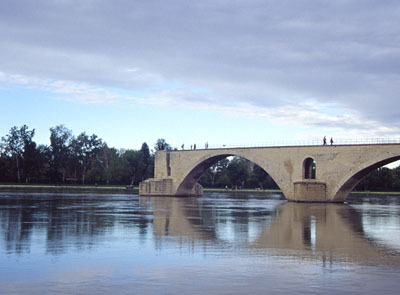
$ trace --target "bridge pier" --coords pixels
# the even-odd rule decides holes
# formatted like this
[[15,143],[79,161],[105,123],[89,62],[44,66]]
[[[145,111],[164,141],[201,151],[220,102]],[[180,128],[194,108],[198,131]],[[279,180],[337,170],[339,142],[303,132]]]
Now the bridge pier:
[[195,184],[193,188],[185,189],[186,190],[181,190],[179,194],[173,189],[173,179],[158,179],[152,178],[141,182],[139,185],[139,195],[144,196],[203,196],[203,187],[198,183]]
[[326,184],[327,183],[313,180],[303,180],[305,181],[294,182],[294,197],[289,201],[310,202],[327,202],[326,193]]
[[[153,179],[148,179],[140,183],[139,188],[139,194],[142,196],[184,196],[188,197],[191,196],[199,196],[203,195],[203,187],[198,183],[191,189],[186,189],[182,190],[178,193],[173,191],[173,179],[159,179],[151,178]],[[303,181],[294,183],[294,198],[286,198],[290,201],[303,202],[327,202],[326,193],[326,185],[324,182],[312,181]]]

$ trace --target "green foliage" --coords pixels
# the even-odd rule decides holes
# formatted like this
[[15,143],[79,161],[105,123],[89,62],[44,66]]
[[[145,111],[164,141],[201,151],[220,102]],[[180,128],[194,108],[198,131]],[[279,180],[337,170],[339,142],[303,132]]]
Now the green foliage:
[[51,172],[50,170],[51,179],[56,182],[59,182],[61,176],[62,183],[65,183],[66,174],[68,165],[71,159],[71,152],[72,145],[71,147],[72,137],[72,131],[68,129],[63,125],[59,125],[53,128],[50,128],[50,148],[49,146],[50,154],[50,162]]
[[355,189],[356,190],[379,191],[396,191],[400,190],[400,166],[392,170],[386,167],[377,168],[379,169],[373,171],[359,183]]
[[[109,148],[105,142],[95,134],[88,135],[84,132],[80,133],[77,137],[73,136],[72,131],[61,125],[50,128],[50,146],[41,145],[37,146],[33,140],[34,130],[30,131],[26,125],[19,128],[15,127],[11,128],[10,133],[1,139],[0,148],[0,182],[11,182],[20,181],[23,176],[26,182],[47,183],[117,184],[136,185],[144,179],[153,177],[154,157],[151,153],[148,145],[144,142],[140,150],[118,150],[114,148]],[[164,149],[170,146],[163,140]]]
[[236,186],[237,187],[244,187],[250,171],[250,162],[244,159],[239,157],[235,157],[229,164],[227,168],[227,172],[228,176],[231,181],[232,185]]
[[85,185],[85,178],[88,170],[93,166],[95,166],[96,161],[101,161],[99,156],[103,146],[102,140],[98,136],[94,134],[89,136],[83,131],[77,138],[73,138],[71,142],[71,146],[73,151],[70,156],[72,158],[76,168],[80,171],[81,179],[81,183]]
[[231,159],[228,158],[221,160],[205,171],[199,180],[199,183],[206,187],[217,187],[240,188],[262,188],[277,189],[278,187],[271,177],[259,166],[245,159],[239,157],[235,157]]
[[161,138],[159,139],[158,139],[154,147],[156,151],[163,150],[171,150],[171,146],[167,143],[165,139]]
[[[20,127],[13,126],[7,135],[3,136],[0,143],[0,182],[14,182],[23,180],[28,183],[64,183],[113,184],[136,185],[142,180],[153,177],[154,165],[154,154],[150,152],[149,146],[144,142],[139,150],[119,150],[108,147],[106,143],[95,134],[87,135],[84,131],[75,137],[69,129],[62,125],[50,128],[50,145],[37,145],[33,140],[35,129],[29,130],[28,126],[24,125]],[[272,178],[262,168],[247,160],[239,157],[229,157],[215,163],[203,173],[198,182],[205,187],[249,188],[272,189],[277,189],[278,187]],[[394,169],[383,167],[374,171],[359,183],[355,190],[400,191],[400,166]],[[170,150],[171,146],[161,137],[155,144],[155,150]]]
[[[11,128],[9,134],[2,138],[2,146],[4,150],[4,154],[15,159],[16,169],[17,178],[19,183],[21,180],[21,164],[24,154],[27,149],[35,149],[34,143],[32,141],[34,134],[34,129],[30,131],[28,130],[28,126],[24,125],[20,128],[15,126]],[[28,151],[26,155],[27,157],[31,156]],[[28,165],[28,161],[26,164]]]

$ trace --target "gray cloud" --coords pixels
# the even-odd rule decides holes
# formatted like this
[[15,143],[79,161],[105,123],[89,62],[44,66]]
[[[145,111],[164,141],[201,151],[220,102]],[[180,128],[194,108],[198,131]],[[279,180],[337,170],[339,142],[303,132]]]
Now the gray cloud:
[[[0,2],[0,56],[0,71],[49,79],[67,80],[158,93],[168,90],[168,85],[175,83],[182,86],[179,96],[188,92],[186,99],[221,106],[239,106],[244,103],[255,107],[280,108],[296,106],[301,110],[304,102],[312,100],[319,104],[332,104],[360,117],[387,126],[400,123],[400,111],[396,104],[399,100],[400,86],[400,7],[399,1],[345,0],[331,1],[186,1],[182,0],[162,1],[67,1],[5,1]],[[318,121],[318,126],[333,126],[333,121]],[[190,88],[206,90],[199,95],[185,90]]]

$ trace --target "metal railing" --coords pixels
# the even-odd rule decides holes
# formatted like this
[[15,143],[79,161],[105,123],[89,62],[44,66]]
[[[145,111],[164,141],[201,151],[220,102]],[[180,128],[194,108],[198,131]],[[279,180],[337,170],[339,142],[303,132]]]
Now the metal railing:
[[[280,141],[273,141],[253,143],[243,144],[209,144],[207,149],[213,149],[236,148],[247,148],[270,147],[279,147],[302,146],[323,146],[323,139],[315,139],[313,140],[302,140]],[[342,145],[353,145],[392,144],[400,144],[400,138],[376,138],[354,139],[334,139],[333,146]],[[205,149],[205,145],[197,145],[196,149],[200,149],[201,150]],[[326,142],[327,146],[331,145],[329,137]],[[191,150],[190,146],[185,145],[185,150]]]

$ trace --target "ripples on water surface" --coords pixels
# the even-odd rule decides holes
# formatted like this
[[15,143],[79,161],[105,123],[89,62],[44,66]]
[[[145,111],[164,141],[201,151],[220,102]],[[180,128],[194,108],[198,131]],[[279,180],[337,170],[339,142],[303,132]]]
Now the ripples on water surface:
[[200,198],[145,198],[127,194],[113,195],[86,193],[79,194],[0,192],[0,294],[224,294],[285,294],[290,293],[313,294],[398,294],[400,289],[400,196],[351,196],[346,204],[310,204],[288,203],[279,195],[207,194]]

